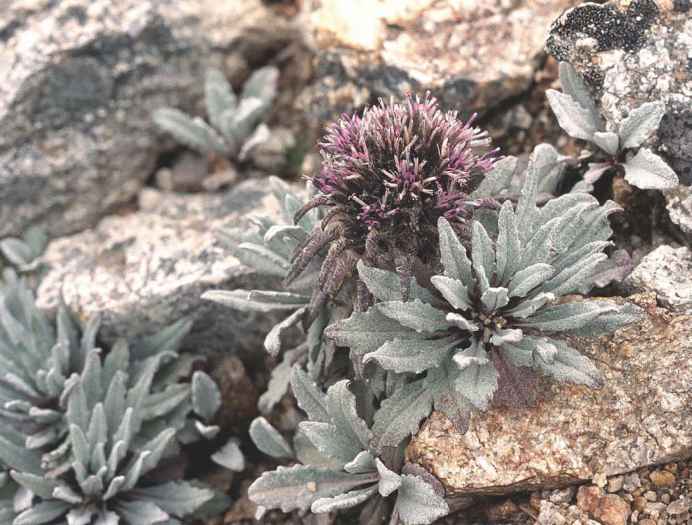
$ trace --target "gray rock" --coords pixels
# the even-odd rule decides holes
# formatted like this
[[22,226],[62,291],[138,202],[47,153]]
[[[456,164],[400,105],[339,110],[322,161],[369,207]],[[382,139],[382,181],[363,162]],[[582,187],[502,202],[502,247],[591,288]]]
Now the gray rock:
[[460,434],[445,416],[435,411],[407,448],[407,459],[418,463],[438,478],[450,495],[503,495],[516,492],[554,488],[592,480],[599,473],[616,476],[648,466],[686,458],[692,454],[692,394],[692,315],[674,315],[662,308],[657,308],[653,294],[645,294],[635,299],[649,313],[647,318],[606,338],[570,340],[580,352],[593,357],[604,377],[604,387],[599,389],[544,380],[539,383],[538,401],[535,406],[510,413],[504,408],[495,408],[473,415],[467,434]]
[[83,320],[99,314],[103,317],[101,335],[107,342],[119,337],[149,333],[184,316],[190,316],[196,321],[186,346],[213,351],[244,350],[257,351],[271,323],[267,316],[252,317],[200,299],[201,293],[212,288],[255,288],[272,283],[262,281],[230,255],[217,236],[219,228],[230,227],[240,235],[250,229],[250,216],[276,216],[279,211],[278,203],[271,194],[266,180],[253,179],[239,184],[226,195],[177,195],[148,189],[141,194],[139,211],[125,215],[105,217],[94,229],[51,241],[42,260],[50,267],[39,288],[37,301],[41,308],[53,311],[61,298]]
[[567,519],[561,514],[559,507],[549,501],[543,500],[540,504],[540,512],[536,522],[537,525],[562,525],[567,523]]
[[692,241],[692,187],[680,185],[676,188],[665,192],[666,204],[670,219],[677,225],[688,238]]
[[633,291],[643,291],[654,292],[659,302],[667,307],[682,313],[692,313],[692,251],[687,247],[674,248],[667,245],[663,245],[646,255],[624,282],[626,288]]
[[670,1],[655,2],[651,0],[615,0],[602,5],[588,2],[567,11],[552,25],[546,47],[558,60],[571,62],[591,87],[603,115],[613,129],[631,111],[645,102],[661,100],[666,103],[667,111],[657,135],[651,138],[650,145],[659,147],[660,152],[665,155],[684,183],[692,185],[692,70],[688,64],[692,53],[692,23],[690,2]]
[[[531,85],[542,52],[546,30],[553,19],[565,8],[572,4],[571,0],[552,0],[536,2],[526,0],[486,2],[482,5],[464,0],[355,0],[349,3],[338,0],[311,0],[305,3],[307,38],[316,52],[315,68],[317,81],[306,89],[302,102],[320,123],[382,97],[400,96],[409,91],[420,93],[430,90],[448,109],[457,109],[465,115],[489,110],[506,100],[523,92]],[[357,11],[368,16],[353,16]]]
[[24,0],[11,2],[0,17],[0,72],[2,79],[0,93],[0,237],[19,234],[32,224],[42,224],[52,236],[74,232],[92,225],[105,213],[131,201],[151,174],[159,153],[173,142],[164,143],[150,120],[151,111],[163,105],[198,113],[203,87],[202,77],[208,65],[222,66],[233,57],[252,62],[265,58],[296,35],[292,25],[262,6],[261,0],[217,2],[206,0],[64,0],[45,2]]

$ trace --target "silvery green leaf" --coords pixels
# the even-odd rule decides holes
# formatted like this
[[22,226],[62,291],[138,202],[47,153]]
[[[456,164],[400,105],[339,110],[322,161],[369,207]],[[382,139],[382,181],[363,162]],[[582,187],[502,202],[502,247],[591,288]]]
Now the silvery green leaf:
[[329,387],[327,394],[327,407],[330,418],[339,433],[351,440],[355,446],[359,446],[366,450],[372,437],[372,435],[367,425],[358,414],[356,406],[356,399],[354,394],[349,390],[349,380],[342,380]]
[[347,473],[356,474],[372,472],[376,469],[375,463],[372,455],[369,451],[365,450],[359,453],[351,462],[345,464],[343,468]]
[[142,450],[149,452],[143,459],[140,476],[146,474],[156,467],[171,441],[175,436],[176,433],[174,428],[169,428],[162,431],[156,436],[142,446]]
[[[402,301],[401,286],[400,276],[396,273],[365,265],[361,259],[357,265],[359,278],[367,287],[374,297],[380,301]],[[425,302],[429,302],[432,298],[430,292],[417,284],[416,279],[412,277],[410,285],[410,297],[414,299],[417,298]]]
[[516,207],[515,216],[515,221],[519,228],[518,232],[523,244],[533,234],[539,221],[540,213],[536,204],[538,196],[539,182],[554,169],[555,165],[559,160],[559,156],[555,148],[548,144],[543,143],[536,146],[530,156],[523,184],[521,188],[520,197]]
[[487,312],[494,312],[506,306],[509,302],[508,289],[501,287],[489,287],[485,291],[481,296],[481,301]]
[[449,338],[431,340],[421,339],[400,340],[396,339],[387,342],[374,352],[369,353],[364,356],[364,363],[375,361],[384,369],[400,373],[408,372],[419,373],[438,366],[446,357],[452,347],[458,342],[458,338],[453,338]]
[[414,435],[418,430],[421,421],[429,416],[432,406],[432,392],[425,387],[423,379],[415,382],[406,384],[383,402],[375,415],[372,429],[374,436],[371,447],[380,452],[386,447],[396,447],[410,435]]
[[617,134],[609,131],[603,132],[595,132],[593,136],[593,143],[610,155],[616,155],[619,149],[619,138]]
[[544,284],[542,288],[545,292],[549,292],[558,297],[577,291],[584,289],[590,290],[593,286],[593,280],[596,269],[603,261],[607,259],[607,255],[603,253],[595,253],[586,257],[577,263],[565,269]]
[[463,283],[469,283],[473,282],[473,274],[472,265],[466,254],[466,250],[451,225],[447,220],[441,217],[438,221],[439,240],[441,261],[444,268],[444,275],[451,278],[456,279]]
[[569,252],[555,261],[551,261],[555,268],[556,272],[556,276],[564,270],[574,265],[579,265],[580,261],[594,254],[601,253],[608,247],[612,245],[612,242],[604,240],[597,240],[595,241],[587,242],[577,249],[570,250]]
[[94,516],[98,511],[95,505],[90,505],[86,506],[73,508],[66,514],[67,525],[90,525]]
[[537,367],[544,373],[552,376],[560,382],[569,382],[586,385],[595,388],[602,386],[602,377],[599,371],[590,359],[582,355],[562,341],[551,339],[550,343],[558,349],[551,363],[541,359],[536,361]]
[[512,179],[517,165],[517,158],[512,156],[508,156],[502,158],[496,162],[490,172],[487,173],[476,190],[471,195],[472,198],[490,197],[497,197],[510,188]]
[[261,274],[272,275],[282,277],[286,276],[290,267],[290,261],[279,254],[264,246],[250,242],[243,242],[232,250],[233,255],[243,264],[254,269]]
[[453,307],[458,310],[466,310],[471,308],[471,301],[469,295],[467,286],[466,286],[458,280],[450,277],[436,275],[431,278],[431,282],[433,285]]
[[451,359],[448,358],[448,361],[438,368],[432,369],[428,372],[425,379],[426,383],[426,388],[430,390],[433,396],[435,409],[445,415],[454,426],[457,431],[463,434],[467,431],[469,423],[471,410],[471,406],[467,399],[456,390],[455,383],[459,373],[458,367],[453,364]]
[[270,412],[277,403],[281,400],[288,390],[292,373],[293,365],[303,354],[303,350],[299,348],[284,352],[282,361],[271,372],[271,376],[266,390],[260,397],[258,404],[259,411],[265,414]]
[[623,166],[625,171],[625,180],[631,184],[641,189],[654,189],[661,190],[674,188],[678,185],[679,181],[677,176],[674,171],[670,168],[662,158],[655,154],[650,150],[645,148],[641,148],[636,155],[628,159]]
[[263,101],[257,98],[242,98],[239,103],[235,111],[229,112],[225,115],[227,122],[224,126],[224,132],[235,141],[241,144],[247,140],[261,121],[267,109]]
[[[559,67],[559,73],[560,83],[564,93],[571,97],[592,115],[594,122],[599,123],[600,117],[592,96],[588,88],[574,67],[569,62],[560,62]],[[599,127],[597,123],[596,127]]]
[[489,360],[486,352],[480,343],[474,340],[469,348],[455,354],[454,361],[461,370],[455,381],[456,390],[476,407],[482,410],[486,409],[498,386],[498,377],[496,369]]
[[303,307],[310,300],[304,296],[288,292],[261,291],[255,290],[244,290],[239,289],[230,291],[224,290],[209,290],[202,295],[203,299],[210,300],[241,311],[253,312],[270,312],[278,310],[292,310]]
[[60,484],[56,480],[50,479],[43,475],[38,475],[17,471],[11,471],[10,474],[13,480],[30,491],[37,496],[46,499],[52,498],[54,489]]
[[264,343],[265,350],[271,355],[276,356],[280,352],[282,347],[281,338],[284,332],[299,323],[305,315],[307,308],[303,307],[298,309],[282,321],[274,325],[265,338]]
[[246,160],[248,157],[257,147],[266,142],[271,138],[271,132],[268,126],[261,122],[244,142],[238,154],[238,159],[242,161]]
[[133,498],[144,501],[149,501],[153,503],[165,512],[178,517],[183,517],[192,514],[196,511],[204,504],[211,500],[214,496],[213,490],[196,486],[188,482],[182,481],[172,481],[166,483],[133,490],[129,493]]
[[206,74],[205,83],[205,101],[207,114],[212,124],[218,129],[222,129],[223,125],[222,114],[226,111],[236,109],[237,98],[233,91],[231,86],[222,72],[216,69],[209,69]]
[[498,235],[496,243],[496,265],[497,283],[501,285],[505,285],[516,268],[521,251],[521,246],[517,226],[515,219],[513,206],[510,201],[506,201],[502,206],[499,213],[498,222]]
[[471,252],[473,264],[473,268],[479,281],[481,293],[484,293],[488,288],[495,272],[495,254],[492,241],[484,227],[478,222],[474,221],[472,228],[472,248]]
[[621,122],[618,133],[622,144],[622,148],[634,148],[638,147],[651,135],[657,130],[665,113],[665,104],[659,100],[655,102],[648,102],[643,104],[629,113],[628,117]]
[[320,498],[311,505],[311,511],[315,514],[332,512],[353,507],[362,503],[372,496],[377,493],[377,486],[375,485],[366,488],[354,490],[349,492],[328,498]]
[[391,319],[383,314],[378,308],[374,307],[364,312],[355,312],[347,319],[338,321],[328,326],[325,330],[325,335],[339,346],[350,348],[353,352],[360,355],[375,351],[385,343],[395,338],[404,339],[419,339],[419,335],[416,331],[401,325],[398,321]]
[[197,117],[193,118],[176,109],[170,108],[162,108],[155,111],[153,115],[154,122],[163,130],[173,135],[176,140],[193,149],[206,153],[210,153],[225,154],[227,147],[222,137],[212,128],[201,119]]
[[572,137],[589,141],[593,139],[593,135],[598,129],[599,123],[591,112],[583,107],[573,98],[569,95],[552,90],[546,90],[546,96],[551,108],[556,117],[561,128]]
[[257,417],[252,422],[249,429],[249,433],[252,440],[259,450],[268,455],[275,458],[292,458],[294,455],[292,448],[279,432],[263,417]]
[[304,433],[321,454],[333,460],[341,467],[347,463],[351,462],[363,449],[361,445],[353,440],[351,436],[343,434],[334,424],[309,421],[304,421],[299,424],[300,431]]
[[138,359],[142,359],[156,355],[163,352],[173,352],[177,353],[181,346],[184,338],[189,334],[193,323],[191,319],[183,318],[175,322],[152,334],[139,339],[132,344],[132,355]]
[[19,268],[26,266],[34,259],[35,255],[31,247],[27,243],[20,239],[10,237],[0,240],[0,251],[5,258],[12,264]]
[[211,459],[216,463],[232,471],[239,472],[245,469],[245,458],[239,446],[237,439],[231,438],[223,447],[211,456]]
[[375,458],[375,464],[379,475],[378,488],[379,494],[383,497],[387,497],[399,489],[401,485],[401,476],[387,468],[379,458]]
[[[218,425],[209,425],[205,424],[200,421],[194,421],[194,427],[197,433],[202,437],[207,440],[214,439],[219,433],[221,429]],[[186,444],[190,441],[185,441],[182,435],[178,434],[178,440],[182,443]]]
[[516,323],[517,326],[546,331],[572,331],[589,326],[602,315],[615,311],[616,309],[612,303],[599,301],[584,301],[578,302],[560,304],[544,307],[541,311],[527,319],[520,322]]
[[443,497],[437,494],[432,486],[419,477],[411,475],[403,475],[401,478],[401,485],[399,489],[396,504],[396,508],[398,512],[400,521],[405,525],[425,525],[430,524],[443,517],[449,513],[449,506]]
[[56,519],[66,514],[72,505],[63,501],[53,500],[48,501],[40,502],[35,504],[29,509],[22,512],[12,521],[12,525],[41,525],[53,522]]
[[119,515],[123,519],[128,523],[164,524],[171,517],[154,503],[150,501],[129,501],[119,499],[114,505],[114,509]]
[[273,100],[276,94],[279,72],[277,68],[272,66],[266,66],[254,71],[244,85],[241,98],[259,98],[265,104],[270,104]]
[[539,286],[553,275],[555,271],[551,265],[543,263],[537,263],[522,270],[513,275],[508,286],[510,297],[525,297],[530,291]]
[[326,396],[300,367],[295,364],[290,381],[293,393],[296,399],[298,405],[308,416],[311,421],[325,422],[329,422],[331,418],[329,416]]
[[580,336],[589,336],[591,337],[609,334],[622,327],[639,321],[645,316],[644,311],[639,307],[630,303],[618,304],[613,301],[605,300],[599,300],[598,303],[606,303],[612,306],[612,310],[603,313],[593,321],[582,328],[570,331],[569,333]]
[[218,387],[212,378],[203,371],[196,371],[192,377],[191,385],[193,410],[205,421],[211,421],[221,405],[221,394]]
[[588,184],[593,184],[607,171],[613,167],[612,163],[606,162],[603,163],[588,163],[588,167],[587,171],[583,174],[583,180]]
[[465,331],[474,332],[479,330],[479,325],[465,318],[463,315],[451,312],[446,315],[446,319],[449,324],[455,326],[460,329]]
[[389,318],[396,321],[405,327],[415,330],[417,332],[434,332],[444,330],[448,327],[445,318],[445,313],[418,299],[406,302],[398,301],[390,301],[376,304],[374,308]]
[[255,504],[268,508],[278,508],[285,512],[289,512],[293,510],[307,510],[317,499],[333,497],[349,491],[368,482],[368,475],[354,475],[341,471],[317,467],[297,465],[292,467],[279,467],[274,471],[266,472],[252,484],[248,490],[248,496]]

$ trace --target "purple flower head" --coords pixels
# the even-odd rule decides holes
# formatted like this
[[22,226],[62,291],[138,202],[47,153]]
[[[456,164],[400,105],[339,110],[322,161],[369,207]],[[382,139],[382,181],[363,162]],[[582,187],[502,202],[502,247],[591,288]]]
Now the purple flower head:
[[488,201],[474,199],[470,196],[496,161],[496,150],[490,150],[487,133],[472,126],[474,118],[463,122],[455,111],[443,112],[435,99],[428,94],[423,98],[408,95],[403,102],[388,101],[365,109],[361,115],[345,115],[329,127],[320,146],[322,165],[320,172],[311,179],[318,193],[297,215],[297,220],[310,209],[321,205],[327,211],[321,225],[297,251],[287,281],[295,279],[319,251],[329,245],[319,285],[325,292],[321,300],[334,296],[354,269],[358,260],[363,259],[367,264],[397,271],[402,277],[402,291],[419,263],[429,264],[436,255],[437,221],[443,215],[463,234],[475,208],[490,205]]

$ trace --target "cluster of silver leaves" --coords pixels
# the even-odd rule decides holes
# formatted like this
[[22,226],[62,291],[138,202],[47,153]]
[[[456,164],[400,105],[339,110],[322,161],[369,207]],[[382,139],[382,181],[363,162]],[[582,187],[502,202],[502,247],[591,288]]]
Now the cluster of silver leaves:
[[[309,419],[299,424],[292,446],[262,417],[253,421],[250,431],[251,437],[260,450],[277,459],[297,459],[299,464],[266,472],[250,486],[248,493],[250,498],[259,505],[258,518],[269,508],[280,508],[283,512],[308,510],[317,514],[338,511],[365,504],[360,513],[360,524],[381,523],[391,515],[391,523],[400,522],[409,525],[431,523],[449,512],[443,487],[433,476],[415,465],[401,465],[396,451],[381,447],[387,433],[396,423],[384,407],[377,411],[369,423],[358,414],[355,395],[349,390],[349,380],[341,380],[330,386],[325,395],[300,368],[295,367],[292,374],[291,386],[300,408],[305,411]],[[393,465],[400,473],[391,470]]]
[[595,105],[588,88],[572,65],[563,61],[560,65],[560,80],[563,92],[548,90],[546,94],[550,105],[562,129],[572,137],[589,142],[607,157],[599,162],[591,162],[580,186],[586,190],[608,170],[621,170],[627,182],[641,189],[669,189],[679,185],[678,177],[662,158],[649,149],[640,146],[656,131],[665,113],[665,104],[659,101],[645,103],[632,111],[619,125],[617,129],[607,129]]
[[[198,371],[189,379],[194,359],[177,353],[191,323],[181,321],[151,336],[128,343],[120,339],[107,353],[97,346],[98,318],[88,322],[82,333],[65,308],[59,309],[55,326],[36,308],[31,290],[10,271],[0,289],[0,460],[1,467],[0,522],[14,525],[69,524],[130,525],[156,523],[172,525],[218,497],[214,491],[195,482],[178,479],[164,483],[156,479],[156,469],[169,468],[179,455],[181,444],[216,435],[220,429],[211,423],[222,399],[216,384],[204,372]],[[220,454],[221,463],[228,462],[228,451]]]
[[40,264],[39,258],[43,253],[48,242],[48,237],[45,231],[40,227],[30,227],[21,238],[9,237],[0,240],[0,254],[14,267],[21,272],[27,272],[35,270]]
[[611,201],[602,206],[587,193],[571,193],[552,200],[540,208],[535,205],[538,183],[552,164],[542,160],[541,148],[533,153],[517,205],[505,200],[494,223],[486,228],[480,221],[473,222],[470,248],[465,247],[444,218],[438,225],[442,271],[431,278],[432,289],[412,288],[409,301],[401,302],[394,273],[359,265],[359,275],[377,301],[373,307],[327,327],[325,335],[362,357],[364,364],[375,363],[387,372],[407,376],[402,385],[382,406],[398,405],[400,432],[385,444],[392,446],[418,428],[419,422],[428,416],[433,405],[464,430],[470,406],[485,410],[496,391],[505,389],[505,397],[530,398],[527,367],[558,379],[598,387],[600,375],[594,364],[557,335],[563,334],[593,336],[608,333],[641,317],[639,308],[629,304],[620,305],[611,300],[559,300],[566,295],[589,292],[599,265],[608,257],[603,253],[612,232],[606,217],[617,208]]
[[270,134],[269,129],[262,122],[271,108],[277,91],[278,71],[274,66],[267,66],[254,72],[243,86],[242,92],[238,98],[221,71],[212,69],[207,72],[205,83],[205,97],[206,109],[210,124],[199,117],[194,118],[174,108],[162,108],[155,111],[153,115],[154,120],[161,129],[169,133],[182,144],[206,154],[214,154],[236,160],[244,160],[253,148],[267,140]]

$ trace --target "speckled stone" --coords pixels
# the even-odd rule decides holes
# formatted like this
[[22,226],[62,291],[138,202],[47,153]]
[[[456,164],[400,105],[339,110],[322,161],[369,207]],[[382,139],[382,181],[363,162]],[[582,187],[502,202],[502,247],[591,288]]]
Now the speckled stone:
[[315,68],[317,81],[302,96],[302,104],[322,123],[334,116],[364,105],[381,97],[400,96],[409,91],[422,93],[430,89],[446,108],[459,110],[465,115],[489,110],[511,97],[521,94],[531,85],[542,51],[546,32],[551,22],[573,0],[491,0],[480,2],[472,0],[307,0],[304,5],[307,38],[316,52]]
[[592,479],[601,472],[613,477],[646,466],[692,455],[692,394],[688,386],[692,383],[692,316],[674,315],[656,306],[650,293],[638,303],[649,312],[648,318],[609,337],[592,340],[579,339],[573,343],[584,353],[592,357],[605,378],[605,386],[599,390],[545,380],[541,382],[537,405],[527,409],[493,409],[473,416],[469,430],[464,436],[455,431],[452,423],[439,413],[433,413],[406,450],[409,460],[418,462],[441,480],[449,494],[477,495],[482,494],[500,494],[555,487]]
[[30,225],[42,224],[51,235],[65,235],[93,225],[106,213],[131,201],[151,174],[160,153],[175,144],[156,129],[150,113],[160,106],[171,106],[195,113],[201,113],[204,73],[209,64],[221,67],[234,56],[247,61],[262,59],[298,34],[291,24],[267,9],[260,0],[218,2],[211,0],[62,0],[4,2],[0,20],[0,205],[0,237],[20,234]]
[[674,248],[666,244],[657,248],[644,257],[625,280],[624,285],[626,289],[637,292],[653,292],[661,304],[682,313],[692,313],[692,251],[686,247]]
[[130,214],[105,218],[94,228],[72,236],[56,239],[50,243],[43,258],[49,269],[38,290],[37,301],[40,308],[53,312],[61,298],[83,320],[98,314],[103,318],[100,335],[105,341],[152,332],[184,316],[189,316],[196,322],[185,344],[199,351],[257,351],[271,323],[267,316],[244,315],[200,297],[204,291],[214,288],[250,288],[268,285],[232,256],[218,238],[219,228],[229,229],[240,237],[251,228],[250,216],[278,217],[279,205],[269,191],[267,180],[252,179],[238,185],[226,195],[210,194],[180,195],[148,189],[140,196],[141,210]]
[[651,137],[648,145],[659,148],[684,183],[692,184],[692,19],[689,12],[689,2],[641,0],[614,0],[605,4],[586,3],[569,10],[556,20],[551,28],[546,49],[559,60],[571,62],[590,85],[603,115],[611,128],[615,129],[630,111],[648,101],[661,100],[666,103],[667,110],[657,134]]

